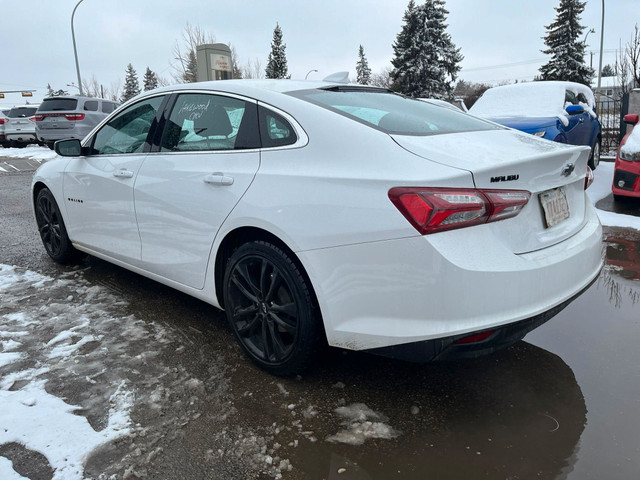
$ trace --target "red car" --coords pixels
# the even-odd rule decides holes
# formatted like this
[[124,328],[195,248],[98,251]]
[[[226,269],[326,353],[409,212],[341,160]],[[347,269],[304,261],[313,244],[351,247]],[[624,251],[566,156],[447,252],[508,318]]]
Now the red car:
[[[613,195],[615,200],[621,200],[627,197],[631,197],[640,198],[640,152],[628,153],[621,151],[633,129],[633,127],[623,138],[617,153],[612,186]],[[635,127],[640,121],[638,114],[628,114],[624,116],[624,122]]]

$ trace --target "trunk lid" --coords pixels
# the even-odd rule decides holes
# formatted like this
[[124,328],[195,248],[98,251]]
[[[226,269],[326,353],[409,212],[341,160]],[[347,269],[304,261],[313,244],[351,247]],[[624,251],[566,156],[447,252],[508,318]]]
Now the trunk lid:
[[497,130],[426,136],[392,136],[397,143],[408,151],[434,162],[468,171],[472,174],[477,189],[526,190],[532,194],[528,203],[517,217],[483,226],[493,230],[498,238],[514,253],[523,253],[538,250],[562,241],[576,233],[585,224],[586,198],[584,186],[589,148],[563,145],[512,130]]

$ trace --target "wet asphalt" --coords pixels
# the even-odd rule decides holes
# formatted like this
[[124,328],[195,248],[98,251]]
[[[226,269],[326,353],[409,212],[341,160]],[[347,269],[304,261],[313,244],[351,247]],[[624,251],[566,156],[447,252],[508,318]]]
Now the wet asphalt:
[[[139,384],[139,399],[145,399],[145,389],[162,388],[164,401],[155,410],[142,400],[131,414],[137,428],[133,435],[101,448],[87,461],[85,475],[94,478],[214,479],[249,478],[320,479],[531,479],[639,479],[640,473],[640,231],[605,227],[605,250],[607,265],[598,281],[559,315],[505,351],[474,360],[423,365],[412,364],[358,353],[327,349],[311,372],[295,379],[275,378],[257,369],[243,356],[221,311],[154,282],[89,256],[79,268],[58,266],[46,256],[35,228],[29,201],[30,170],[20,172],[0,174],[0,262],[56,277],[78,272],[85,284],[103,287],[125,304],[112,307],[123,317],[132,316],[165,332],[161,343],[151,338],[129,344],[130,351],[108,360],[114,376],[122,375]],[[13,460],[16,471],[33,480],[53,478],[45,457],[14,444],[0,446],[0,454]],[[361,446],[329,441],[338,431],[372,428],[379,422],[393,429],[395,438],[369,438]],[[50,378],[47,389],[80,405],[87,394],[85,384]],[[364,404],[379,415],[349,425],[335,412],[339,407]],[[120,370],[117,363],[133,362],[143,350],[157,353],[156,361]],[[51,301],[45,293],[34,292],[29,303]],[[637,206],[625,204],[625,213],[639,214]]]

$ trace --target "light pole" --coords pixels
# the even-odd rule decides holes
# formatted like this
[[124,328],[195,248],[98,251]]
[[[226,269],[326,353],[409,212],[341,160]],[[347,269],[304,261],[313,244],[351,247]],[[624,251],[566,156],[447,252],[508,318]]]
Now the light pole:
[[600,99],[601,91],[600,93],[601,83],[602,64],[603,54],[603,45],[604,27],[605,5],[605,0],[602,0],[602,12],[600,44],[599,66],[598,73],[597,92],[596,106],[599,107]]
[[74,28],[74,17],[76,10],[80,4],[84,0],[79,0],[72,12],[71,22],[71,26],[73,46],[77,73],[78,83],[78,87],[80,95],[83,96],[82,84],[79,66],[75,37]]
[[318,72],[318,70],[314,69],[311,70],[306,74],[305,79],[306,80],[309,74],[313,72]]

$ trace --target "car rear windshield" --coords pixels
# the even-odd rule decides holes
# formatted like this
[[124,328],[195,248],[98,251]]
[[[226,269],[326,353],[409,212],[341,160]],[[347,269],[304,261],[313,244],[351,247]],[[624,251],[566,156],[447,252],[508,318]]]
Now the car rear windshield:
[[15,108],[11,109],[8,115],[8,117],[12,118],[29,117],[35,114],[37,107],[28,107],[26,108]]
[[39,108],[38,107],[38,112],[51,111],[72,111],[76,109],[77,105],[77,99],[63,98],[51,98],[49,99],[44,99]]
[[399,95],[384,89],[375,89],[346,86],[290,92],[289,94],[317,105],[389,134],[422,136],[427,135],[500,129],[501,127],[448,108]]

